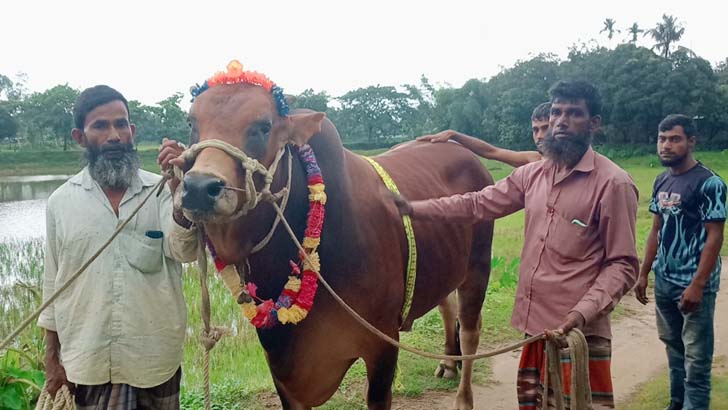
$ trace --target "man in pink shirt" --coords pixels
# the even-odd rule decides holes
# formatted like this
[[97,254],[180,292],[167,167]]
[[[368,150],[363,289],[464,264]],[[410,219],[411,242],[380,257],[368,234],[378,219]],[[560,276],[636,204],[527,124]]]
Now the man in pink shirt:
[[[638,260],[635,247],[635,229],[638,192],[630,176],[607,158],[594,152],[590,146],[591,136],[601,124],[601,97],[593,85],[582,81],[556,83],[550,90],[552,104],[549,121],[550,130],[542,145],[545,159],[516,168],[508,177],[480,191],[431,200],[409,202],[402,198],[394,199],[400,212],[416,219],[438,221],[446,223],[472,223],[485,219],[496,219],[525,208],[525,236],[512,321],[513,326],[530,336],[546,331],[552,337],[562,335],[574,328],[580,328],[587,337],[590,353],[590,382],[592,389],[594,409],[614,408],[610,370],[611,342],[610,313],[625,293],[635,284],[638,270]],[[542,380],[545,355],[542,341],[524,347],[518,380],[519,410],[541,409],[543,396]],[[569,384],[565,382],[565,393],[569,394]]]

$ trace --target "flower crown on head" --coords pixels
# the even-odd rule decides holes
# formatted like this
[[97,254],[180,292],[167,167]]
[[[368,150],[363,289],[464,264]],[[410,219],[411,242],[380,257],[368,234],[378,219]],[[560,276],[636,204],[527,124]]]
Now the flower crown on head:
[[287,116],[289,112],[289,107],[285,99],[282,88],[278,86],[263,74],[252,71],[243,71],[243,65],[237,60],[232,60],[227,66],[227,72],[219,71],[205,81],[202,85],[196,84],[189,89],[192,96],[192,102],[198,96],[209,88],[223,84],[238,84],[242,83],[256,85],[262,87],[271,94],[276,104],[277,109],[280,116]]

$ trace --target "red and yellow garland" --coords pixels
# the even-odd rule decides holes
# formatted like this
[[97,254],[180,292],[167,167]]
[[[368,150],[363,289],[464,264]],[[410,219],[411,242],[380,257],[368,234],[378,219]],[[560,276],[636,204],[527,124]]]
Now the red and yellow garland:
[[[308,256],[310,264],[303,255],[299,255],[298,264],[290,260],[291,272],[283,290],[275,302],[271,299],[263,300],[257,296],[257,286],[251,282],[246,283],[243,291],[250,295],[253,300],[249,302],[241,304],[242,312],[256,328],[270,328],[278,324],[296,324],[305,319],[313,305],[314,299],[318,286],[318,278],[316,272],[320,271],[320,263],[317,249],[319,245],[325,213],[326,194],[324,182],[313,151],[309,145],[297,146],[298,154],[303,161],[306,168],[309,194],[309,208],[306,228],[302,245]],[[208,240],[208,247],[218,270],[222,271],[226,265],[216,254],[213,245]]]

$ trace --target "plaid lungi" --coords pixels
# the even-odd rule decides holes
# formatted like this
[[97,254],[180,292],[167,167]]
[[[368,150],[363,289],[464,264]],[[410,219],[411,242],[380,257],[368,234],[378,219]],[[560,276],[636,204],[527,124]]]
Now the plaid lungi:
[[179,395],[180,390],[181,372],[180,367],[171,379],[157,386],[149,388],[138,388],[125,384],[77,385],[75,391],[75,402],[77,410],[178,410],[180,406]]
[[[546,356],[544,339],[525,345],[521,355],[517,380],[517,386],[519,410],[542,410]],[[614,409],[613,387],[611,377],[611,340],[596,336],[586,336],[590,360],[588,364],[593,410]],[[561,349],[562,384],[566,408],[569,409],[571,384],[571,364],[569,349]],[[553,396],[553,392],[550,387],[548,408],[555,408]]]

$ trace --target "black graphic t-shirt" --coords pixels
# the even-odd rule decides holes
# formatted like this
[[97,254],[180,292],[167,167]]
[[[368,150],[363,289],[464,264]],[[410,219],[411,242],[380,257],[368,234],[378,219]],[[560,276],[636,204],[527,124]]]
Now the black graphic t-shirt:
[[[649,206],[650,212],[662,215],[662,226],[659,233],[659,243],[657,255],[652,267],[656,277],[687,289],[695,275],[706,238],[704,223],[726,221],[726,184],[718,175],[700,163],[689,170],[681,175],[674,175],[668,170],[657,177],[654,184],[652,197]],[[707,292],[717,292],[719,288],[721,261],[719,256],[706,288]]]

